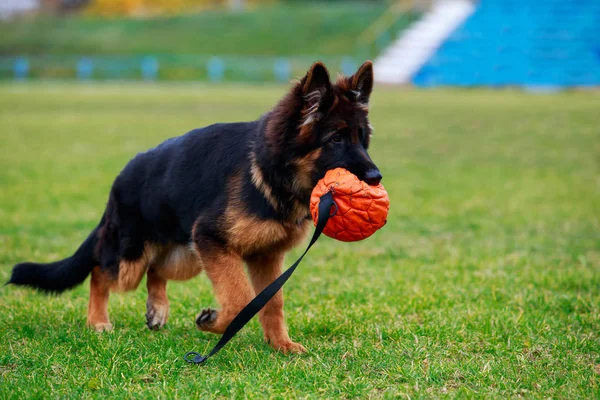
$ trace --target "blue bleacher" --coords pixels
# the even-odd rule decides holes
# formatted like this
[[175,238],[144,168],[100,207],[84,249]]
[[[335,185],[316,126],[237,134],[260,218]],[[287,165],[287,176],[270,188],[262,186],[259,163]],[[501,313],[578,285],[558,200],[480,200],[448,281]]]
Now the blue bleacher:
[[526,86],[543,87],[600,86],[600,0],[480,0],[475,11],[446,41],[417,73],[413,78],[414,85],[426,87],[441,85],[468,86]]

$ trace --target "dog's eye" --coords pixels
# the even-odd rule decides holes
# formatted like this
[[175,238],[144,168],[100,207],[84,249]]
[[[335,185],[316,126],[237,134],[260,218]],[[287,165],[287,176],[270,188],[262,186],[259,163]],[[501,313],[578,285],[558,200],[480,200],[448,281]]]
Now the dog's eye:
[[338,133],[337,133],[333,135],[331,139],[333,143],[341,143],[343,141],[342,136]]

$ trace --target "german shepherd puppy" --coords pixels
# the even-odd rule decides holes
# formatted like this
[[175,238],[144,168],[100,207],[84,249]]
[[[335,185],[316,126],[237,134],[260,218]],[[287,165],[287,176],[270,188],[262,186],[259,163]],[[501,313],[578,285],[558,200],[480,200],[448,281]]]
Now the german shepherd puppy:
[[[117,177],[110,192],[106,209],[98,225],[70,258],[48,264],[22,263],[14,267],[9,283],[28,286],[48,292],[60,293],[81,283],[91,274],[87,324],[99,331],[112,330],[107,308],[110,291],[127,291],[136,289],[143,277],[147,275],[147,326],[152,330],[164,327],[170,310],[166,289],[168,280],[188,280],[204,270],[212,283],[220,307],[218,311],[208,308],[198,313],[195,323],[200,330],[221,334],[239,311],[259,292],[280,275],[285,253],[304,239],[310,227],[309,200],[312,189],[328,169],[344,167],[369,184],[377,184],[383,177],[367,153],[372,130],[367,119],[369,99],[373,85],[373,64],[367,60],[352,77],[341,77],[333,84],[324,65],[318,61],[272,110],[253,122],[214,124],[165,141],[156,147],[134,157]],[[305,352],[305,347],[291,340],[284,322],[283,295],[281,290],[259,314],[265,338],[273,348],[285,352]],[[244,263],[248,268],[251,284],[244,270]]]

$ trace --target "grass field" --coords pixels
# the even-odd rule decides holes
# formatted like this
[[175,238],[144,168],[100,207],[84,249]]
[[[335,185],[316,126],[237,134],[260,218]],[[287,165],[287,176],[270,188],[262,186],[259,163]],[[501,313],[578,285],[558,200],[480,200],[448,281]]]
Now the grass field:
[[[216,337],[195,330],[194,317],[201,308],[215,304],[207,278],[203,274],[188,282],[170,284],[171,318],[165,330],[153,333],[145,328],[145,289],[111,297],[110,310],[115,332],[100,335],[85,329],[88,283],[58,298],[11,287],[0,287],[0,398],[157,397],[406,398],[452,396],[469,397],[600,398],[600,112],[600,96],[596,93],[568,93],[540,96],[511,92],[467,91],[402,91],[377,87],[372,103],[372,122],[376,129],[371,154],[382,170],[392,203],[388,224],[371,239],[350,245],[322,238],[286,286],[286,314],[292,337],[309,348],[309,354],[291,357],[275,353],[263,341],[258,322],[253,320],[220,354],[203,367],[187,365],[181,357],[189,349],[204,352],[216,343]],[[112,180],[130,157],[164,139],[213,122],[253,119],[269,108],[284,91],[281,86],[91,85],[29,83],[0,86],[0,279],[7,280],[12,264],[25,260],[51,261],[71,254],[100,218]],[[287,258],[288,265],[299,253],[300,247]]]
[[388,8],[386,2],[355,2],[350,6],[343,2],[331,3],[317,2],[312,4],[301,2],[297,4],[279,4],[259,7],[243,13],[232,13],[225,10],[213,10],[195,14],[134,19],[128,18],[108,18],[71,16],[58,18],[44,17],[0,23],[0,54],[23,55],[148,55],[192,55],[199,54],[222,55],[265,55],[288,56],[326,54],[330,56],[341,55],[354,55],[357,36]]

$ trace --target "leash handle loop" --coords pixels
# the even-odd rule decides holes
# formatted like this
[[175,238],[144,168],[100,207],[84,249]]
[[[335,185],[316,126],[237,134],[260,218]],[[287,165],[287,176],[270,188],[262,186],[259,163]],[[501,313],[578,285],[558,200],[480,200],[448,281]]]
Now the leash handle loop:
[[[183,356],[186,362],[196,364],[203,364],[207,359],[215,354],[229,342],[267,303],[282,287],[293,273],[306,254],[320,236],[330,217],[337,213],[337,206],[333,199],[333,195],[331,190],[320,197],[318,217],[316,228],[308,246],[304,252],[295,263],[285,271],[274,281],[269,285],[241,310],[231,322],[226,329],[218,342],[209,353],[205,356],[193,351],[187,353]],[[332,206],[336,207],[333,215],[330,214]]]

